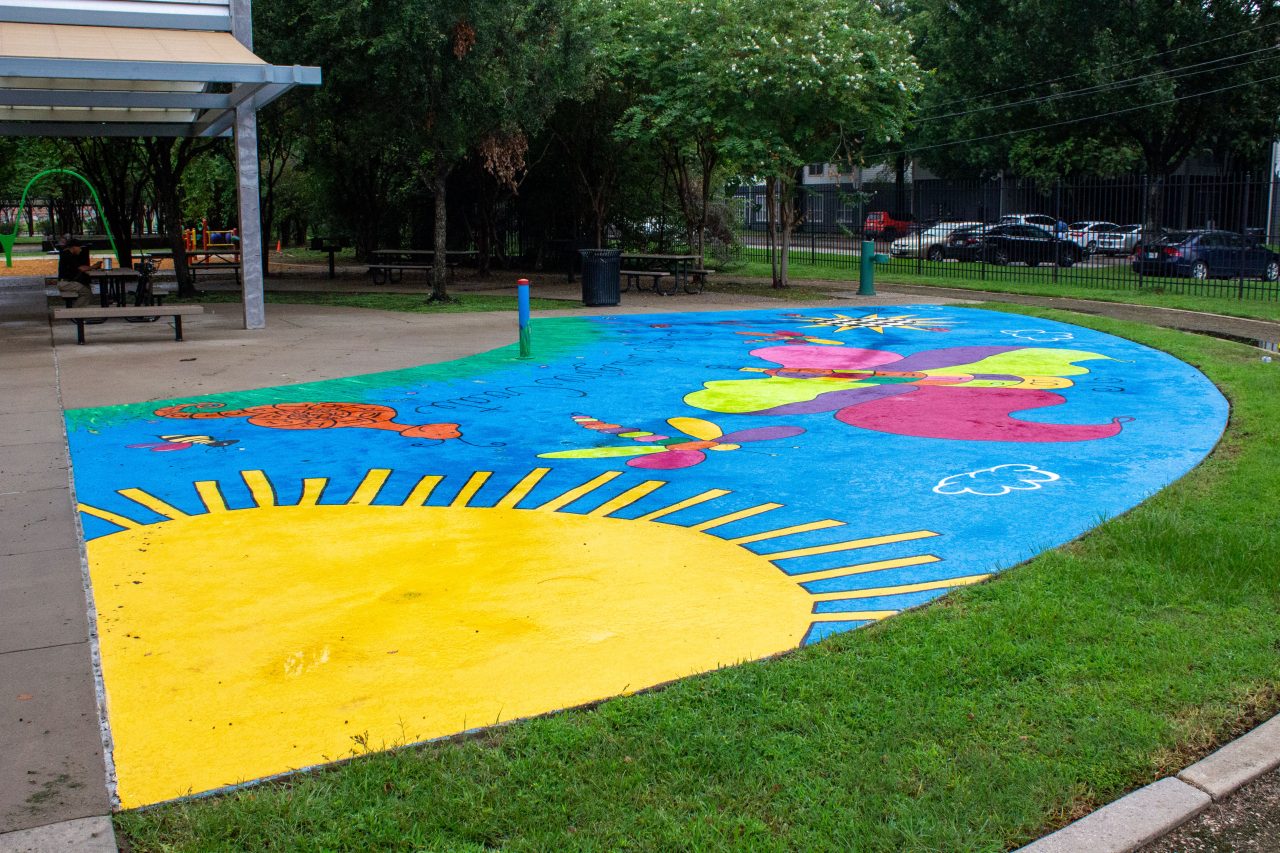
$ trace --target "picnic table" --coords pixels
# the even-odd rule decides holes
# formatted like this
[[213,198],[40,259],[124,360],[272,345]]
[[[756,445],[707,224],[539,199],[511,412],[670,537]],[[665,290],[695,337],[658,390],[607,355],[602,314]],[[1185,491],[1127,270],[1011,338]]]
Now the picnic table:
[[131,283],[136,285],[140,277],[138,271],[131,268],[114,268],[110,269],[94,268],[87,271],[87,275],[92,283],[98,286],[101,307],[105,308],[114,305],[125,306],[127,302],[128,287]]
[[[423,270],[433,268],[435,255],[435,250],[398,248],[373,250],[370,254],[369,272],[375,284],[387,282],[394,283],[400,280],[405,270]],[[463,258],[469,259],[477,256],[478,252],[471,250],[446,250],[446,264],[451,267]]]
[[700,267],[701,259],[698,255],[680,254],[658,254],[623,252],[621,256],[622,269],[619,273],[625,281],[622,290],[629,290],[633,283],[639,291],[642,287],[642,279],[651,278],[654,291],[663,295],[670,295],[682,288],[688,293],[699,293],[705,282],[707,271]]

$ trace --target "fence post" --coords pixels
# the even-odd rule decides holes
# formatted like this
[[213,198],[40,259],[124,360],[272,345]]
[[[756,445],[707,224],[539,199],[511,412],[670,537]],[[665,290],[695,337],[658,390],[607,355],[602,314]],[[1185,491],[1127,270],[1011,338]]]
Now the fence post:
[[912,210],[916,218],[916,274],[921,274],[923,270],[923,241],[919,218],[920,214],[919,199],[919,192],[918,183],[916,179],[915,168],[913,163],[912,178]]
[[1245,254],[1248,242],[1249,189],[1251,174],[1245,173],[1241,189],[1241,204],[1240,227],[1241,243],[1239,248],[1238,271],[1238,288],[1237,299],[1244,299],[1244,282]]

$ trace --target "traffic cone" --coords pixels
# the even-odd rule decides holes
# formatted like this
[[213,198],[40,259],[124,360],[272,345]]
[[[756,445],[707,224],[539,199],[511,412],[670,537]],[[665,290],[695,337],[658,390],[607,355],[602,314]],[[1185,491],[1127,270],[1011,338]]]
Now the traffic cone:
[[282,249],[282,240],[278,238],[277,242],[276,251],[278,253],[280,253]]

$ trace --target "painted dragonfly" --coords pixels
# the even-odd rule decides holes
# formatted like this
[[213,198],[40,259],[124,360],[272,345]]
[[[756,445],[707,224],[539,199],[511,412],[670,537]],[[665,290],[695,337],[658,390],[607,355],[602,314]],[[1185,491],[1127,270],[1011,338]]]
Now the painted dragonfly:
[[705,451],[730,451],[740,449],[741,444],[792,437],[804,432],[804,428],[785,426],[754,428],[725,434],[717,424],[699,418],[677,417],[668,419],[667,424],[684,437],[672,437],[637,428],[604,422],[584,414],[573,414],[572,419],[583,428],[632,440],[634,445],[609,446],[538,454],[540,458],[600,458],[636,456],[625,464],[632,467],[664,470],[685,468],[699,464],[707,458]]

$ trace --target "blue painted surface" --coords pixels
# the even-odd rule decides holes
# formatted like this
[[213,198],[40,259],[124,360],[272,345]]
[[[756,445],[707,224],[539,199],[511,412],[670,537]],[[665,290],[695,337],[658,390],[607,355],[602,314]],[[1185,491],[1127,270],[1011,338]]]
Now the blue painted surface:
[[[535,506],[606,471],[622,475],[566,509],[583,513],[647,479],[669,484],[615,514],[631,519],[710,489],[731,489],[732,495],[664,517],[663,523],[690,525],[768,501],[785,505],[780,509],[714,529],[726,539],[829,518],[846,524],[743,546],[766,555],[855,538],[927,530],[938,536],[877,546],[855,555],[839,552],[777,560],[788,575],[838,568],[856,560],[885,560],[929,553],[937,562],[803,583],[811,593],[830,593],[936,581],[999,571],[1079,535],[1103,519],[1122,513],[1195,466],[1213,448],[1227,421],[1227,402],[1200,372],[1168,355],[1113,336],[1045,320],[950,306],[906,305],[874,309],[881,316],[908,315],[939,320],[926,328],[813,328],[787,311],[636,315],[534,321],[537,340],[562,339],[553,356],[517,361],[515,347],[442,366],[204,399],[225,403],[227,410],[276,400],[350,402],[392,407],[398,424],[458,423],[461,439],[410,438],[393,431],[350,428],[287,430],[252,425],[244,418],[177,420],[152,415],[168,403],[73,411],[67,417],[79,500],[145,523],[162,519],[116,492],[139,488],[189,513],[204,512],[191,484],[217,480],[231,508],[254,505],[240,471],[262,469],[285,505],[299,500],[303,477],[329,478],[320,503],[344,504],[370,468],[393,471],[375,502],[399,504],[424,474],[447,475],[428,503],[448,504],[473,471],[495,472],[470,504],[491,505],[534,467],[552,470],[520,506]],[[783,343],[753,341],[739,332],[802,334],[905,356],[954,347],[1020,347],[1083,350],[1106,357],[1078,363],[1087,370],[1058,391],[1065,403],[1013,413],[1019,421],[1050,424],[1104,424],[1127,417],[1117,435],[1091,440],[1059,442],[972,441],[891,434],[842,423],[831,412],[787,415],[724,414],[690,406],[684,398],[711,381],[763,377],[740,369],[774,367],[750,352]],[[627,458],[539,458],[549,452],[645,444],[579,426],[572,414],[684,439],[665,422],[672,417],[701,418],[726,432],[781,426],[803,427],[802,435],[748,443],[731,452],[709,451],[692,467],[650,471],[626,466]],[[839,613],[912,607],[946,592],[942,589],[817,603],[814,610],[837,620],[812,627],[806,642],[863,624]],[[957,475],[1008,465],[1030,466],[1055,476],[1004,468],[984,480],[981,490],[1005,494],[943,493],[935,488]],[[202,435],[234,444],[158,450],[173,435]],[[91,540],[119,529],[105,520],[85,515],[85,536]],[[834,311],[813,309],[805,317],[836,316]]]

